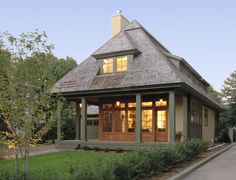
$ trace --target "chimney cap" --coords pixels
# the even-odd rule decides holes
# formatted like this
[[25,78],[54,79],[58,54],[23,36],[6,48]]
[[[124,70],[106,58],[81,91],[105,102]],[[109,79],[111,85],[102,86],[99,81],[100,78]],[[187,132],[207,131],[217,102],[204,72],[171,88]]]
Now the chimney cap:
[[116,12],[117,14],[122,15],[122,10],[118,9]]

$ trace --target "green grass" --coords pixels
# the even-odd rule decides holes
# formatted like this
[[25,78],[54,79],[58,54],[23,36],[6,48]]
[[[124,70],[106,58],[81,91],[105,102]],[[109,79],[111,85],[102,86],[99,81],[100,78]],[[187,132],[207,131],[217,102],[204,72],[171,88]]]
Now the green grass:
[[[29,166],[30,164],[30,176],[33,177],[43,178],[47,176],[54,176],[55,178],[59,177],[65,179],[67,179],[72,168],[77,169],[86,164],[90,164],[93,165],[96,161],[98,158],[100,163],[104,162],[106,160],[113,158],[118,158],[122,156],[122,154],[120,154],[112,152],[107,153],[101,152],[91,152],[69,151],[62,151],[64,152],[59,152],[40,155],[38,155],[30,157]],[[0,173],[14,175],[14,160],[0,160]]]

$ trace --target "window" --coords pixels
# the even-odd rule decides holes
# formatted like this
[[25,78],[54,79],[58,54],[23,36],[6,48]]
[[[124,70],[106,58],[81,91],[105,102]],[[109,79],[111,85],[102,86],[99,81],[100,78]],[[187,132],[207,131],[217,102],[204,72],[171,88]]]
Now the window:
[[128,103],[128,107],[131,108],[132,108],[136,107],[136,103]]
[[142,102],[142,107],[152,107],[152,102]]
[[155,105],[158,107],[163,106],[167,106],[167,101],[162,99],[160,99],[160,100],[155,102]]
[[123,72],[127,71],[127,56],[123,56],[125,57],[118,57],[117,60],[117,72]]
[[113,59],[111,58],[107,59],[105,59],[103,60],[103,64],[102,69],[103,67],[103,72],[104,74],[108,73],[112,73],[113,71]]
[[134,110],[128,110],[128,132],[135,132],[136,122],[136,111]]
[[120,103],[122,102],[118,101],[115,103],[115,107],[118,108],[125,108],[125,103]]
[[112,132],[112,111],[104,111],[103,114],[103,132]]
[[119,111],[115,111],[115,120],[116,124],[115,129],[116,132],[125,132],[125,111],[123,110],[117,110]]
[[167,110],[158,110],[157,113],[157,131],[160,132],[166,132],[167,125],[166,120],[167,122]]
[[152,110],[142,110],[142,131],[145,132],[152,132]]
[[208,109],[205,108],[204,111],[204,122],[205,126],[208,126]]

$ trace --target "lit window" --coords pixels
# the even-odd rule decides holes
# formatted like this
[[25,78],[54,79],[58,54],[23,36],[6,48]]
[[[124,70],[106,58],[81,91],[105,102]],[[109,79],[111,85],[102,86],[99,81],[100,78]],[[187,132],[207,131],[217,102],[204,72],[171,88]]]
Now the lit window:
[[121,57],[117,58],[117,72],[123,72],[127,71],[127,56],[123,56],[125,57]]
[[152,132],[152,110],[142,110],[142,131],[145,132]]
[[142,102],[142,107],[151,107],[152,106],[152,102]]
[[131,108],[136,107],[136,103],[128,103],[128,107]]
[[162,99],[160,99],[160,100],[155,102],[156,106],[167,106],[167,101]]
[[108,73],[112,73],[113,71],[113,59],[111,58],[109,59],[104,59],[103,62],[103,72],[104,74]]
[[157,128],[158,132],[166,132],[166,127],[167,115],[167,111],[165,110],[158,110],[157,113]]
[[128,110],[128,132],[135,132],[136,122],[136,111],[134,110]]
[[125,108],[125,103],[120,103],[122,102],[118,101],[115,103],[115,107],[118,108]]
[[115,111],[115,123],[116,121],[115,126],[116,124],[115,131],[118,132],[125,132],[125,111],[123,110],[119,111]]

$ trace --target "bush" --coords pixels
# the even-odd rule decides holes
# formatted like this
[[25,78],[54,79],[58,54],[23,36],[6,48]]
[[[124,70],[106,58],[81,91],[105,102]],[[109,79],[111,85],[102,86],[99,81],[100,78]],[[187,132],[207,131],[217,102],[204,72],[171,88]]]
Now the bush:
[[85,166],[78,170],[75,169],[71,174],[73,179],[106,180],[112,180],[135,179],[143,179],[143,178],[164,172],[170,171],[176,164],[184,161],[192,159],[207,148],[207,144],[201,140],[197,139],[191,139],[174,145],[170,145],[160,148],[153,148],[146,150],[129,152],[124,154],[121,158],[117,159],[112,159],[108,161],[101,163],[98,158],[94,166],[89,165]]

